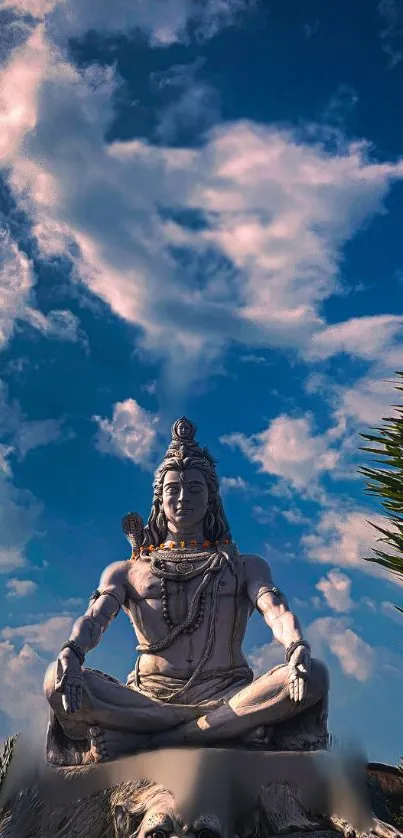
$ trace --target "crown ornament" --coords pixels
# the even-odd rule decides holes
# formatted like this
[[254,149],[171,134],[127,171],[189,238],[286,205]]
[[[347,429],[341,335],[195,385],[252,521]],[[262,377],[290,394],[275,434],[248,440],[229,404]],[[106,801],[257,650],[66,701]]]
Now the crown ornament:
[[195,435],[197,430],[196,425],[184,416],[182,416],[172,425],[171,432],[172,436],[170,444],[163,460],[173,457],[178,457],[181,459],[192,456],[206,459],[211,465],[216,463],[206,448],[201,448],[195,439]]

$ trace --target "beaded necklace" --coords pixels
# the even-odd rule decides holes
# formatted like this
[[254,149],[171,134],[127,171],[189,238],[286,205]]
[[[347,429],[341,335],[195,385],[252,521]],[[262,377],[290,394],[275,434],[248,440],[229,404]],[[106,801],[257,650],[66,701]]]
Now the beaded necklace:
[[[196,681],[210,656],[214,645],[215,625],[218,601],[218,588],[221,577],[227,566],[236,574],[236,560],[237,552],[236,548],[232,556],[230,551],[218,551],[211,552],[206,560],[201,563],[199,567],[186,574],[177,570],[171,571],[166,567],[165,562],[160,556],[152,557],[150,564],[152,573],[160,579],[164,620],[169,628],[168,634],[158,642],[139,644],[136,649],[141,654],[159,654],[171,646],[179,635],[192,633],[203,622],[207,588],[211,586],[211,599],[209,611],[206,620],[206,641],[204,649],[199,661],[188,681],[178,689],[175,689],[166,701],[176,699]],[[179,623],[174,625],[170,614],[168,598],[166,587],[166,581],[186,582],[197,576],[201,576],[198,586],[190,601],[187,616]],[[136,663],[136,675],[135,680],[136,686],[141,692],[141,685],[139,675],[139,665],[140,657]]]

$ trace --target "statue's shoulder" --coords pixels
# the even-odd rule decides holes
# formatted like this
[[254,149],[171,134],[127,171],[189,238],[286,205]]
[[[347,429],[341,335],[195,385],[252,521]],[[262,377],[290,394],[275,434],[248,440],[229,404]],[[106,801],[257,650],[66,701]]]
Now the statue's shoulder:
[[131,560],[125,560],[121,561],[113,562],[103,570],[101,578],[101,585],[103,588],[109,586],[119,586],[123,585],[127,582],[128,576],[129,568],[132,563]]
[[242,563],[245,575],[247,579],[254,578],[259,578],[263,577],[265,579],[271,574],[270,567],[267,561],[259,555],[251,553],[238,553],[238,560]]

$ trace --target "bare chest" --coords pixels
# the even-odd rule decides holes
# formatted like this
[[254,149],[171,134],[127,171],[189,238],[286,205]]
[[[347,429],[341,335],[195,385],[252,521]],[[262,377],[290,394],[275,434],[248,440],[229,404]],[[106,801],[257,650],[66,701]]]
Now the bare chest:
[[[182,564],[167,562],[165,566],[170,573],[171,578],[163,581],[154,573],[149,560],[139,560],[134,562],[129,574],[129,580],[130,598],[134,601],[157,600],[162,598],[165,589],[173,595],[180,591],[190,601],[200,586],[203,576],[201,573],[189,579],[184,578],[183,570],[198,570],[198,562],[188,562],[186,567],[185,563]],[[217,574],[212,573],[206,590],[207,595],[216,587],[218,596],[235,597],[241,595],[242,581],[238,573],[227,566]]]

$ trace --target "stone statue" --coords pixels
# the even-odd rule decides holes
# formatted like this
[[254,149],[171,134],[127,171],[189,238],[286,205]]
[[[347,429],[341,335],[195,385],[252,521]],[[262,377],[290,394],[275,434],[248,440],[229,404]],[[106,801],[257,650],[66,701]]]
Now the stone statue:
[[[268,563],[258,556],[240,553],[233,542],[220,497],[214,458],[195,441],[196,427],[184,417],[173,424],[171,445],[155,475],[152,510],[144,531],[140,517],[132,513],[124,519],[124,528],[133,548],[131,559],[108,565],[84,615],[77,620],[55,663],[48,668],[43,689],[51,708],[47,745],[47,761],[61,765],[101,762],[138,751],[173,746],[246,745],[274,749],[322,749],[327,747],[327,717],[328,675],[323,663],[311,659],[309,644],[303,638],[299,622],[289,608],[284,594],[274,586]],[[138,640],[136,664],[125,685],[110,676],[84,666],[85,655],[98,644],[105,630],[122,608],[132,622]],[[255,679],[242,650],[247,621],[255,607],[277,640],[285,647],[285,663]]]

